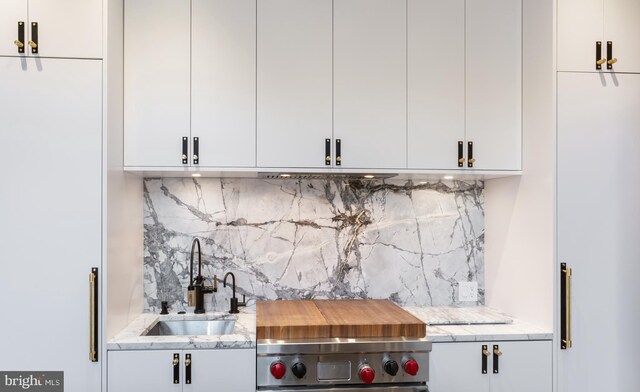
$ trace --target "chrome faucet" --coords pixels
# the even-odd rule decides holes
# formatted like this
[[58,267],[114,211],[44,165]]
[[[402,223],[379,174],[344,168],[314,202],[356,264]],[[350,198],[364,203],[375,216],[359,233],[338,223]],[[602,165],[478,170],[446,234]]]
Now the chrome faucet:
[[[209,293],[217,292],[217,276],[214,275],[213,282],[213,286],[206,286],[204,282],[204,278],[202,275],[202,269],[201,248],[199,239],[193,239],[190,257],[190,283],[188,287],[188,300],[189,306],[195,306],[194,313],[199,314],[205,313],[204,304],[204,294]],[[194,255],[196,246],[197,244],[198,262],[198,274],[194,280],[193,276],[193,269]]]
[[236,294],[236,285],[235,276],[231,271],[225,274],[223,281],[223,285],[226,289],[227,283],[227,277],[231,275],[232,281],[232,289],[233,294],[230,300],[230,307],[229,314],[235,314],[239,313],[238,307],[242,306],[246,306],[246,302],[245,295],[243,295],[243,301],[239,303]]

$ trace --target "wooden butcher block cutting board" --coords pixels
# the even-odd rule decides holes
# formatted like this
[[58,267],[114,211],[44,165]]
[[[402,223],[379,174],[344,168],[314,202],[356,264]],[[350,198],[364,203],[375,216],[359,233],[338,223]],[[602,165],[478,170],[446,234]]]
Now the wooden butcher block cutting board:
[[258,301],[257,306],[257,339],[336,338],[397,337],[426,337],[426,324],[388,300],[328,300],[294,301]]
[[330,337],[330,329],[325,319],[316,306],[313,301],[294,300],[290,301],[258,301],[256,305],[256,330],[258,339],[302,339],[311,337],[314,338],[326,338]]

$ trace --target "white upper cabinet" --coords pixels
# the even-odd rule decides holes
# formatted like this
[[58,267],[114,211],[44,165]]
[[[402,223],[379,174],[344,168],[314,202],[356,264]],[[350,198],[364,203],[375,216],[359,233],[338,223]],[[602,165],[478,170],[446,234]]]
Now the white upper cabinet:
[[[557,51],[558,71],[596,71],[596,41],[602,42],[604,25],[603,12],[604,0],[558,0],[558,47]],[[602,54],[606,57],[606,47],[602,47]]]
[[405,0],[335,0],[334,5],[334,138],[341,143],[340,157],[341,167],[366,169],[407,168],[407,64],[406,59],[407,9]]
[[465,167],[481,170],[521,170],[521,148],[522,136],[521,132],[522,58],[522,1],[506,0],[466,0],[466,123],[467,153]]
[[332,0],[259,0],[258,5],[258,40],[257,113],[258,167],[326,167],[331,165],[331,151],[326,161],[326,139],[332,145],[333,130],[332,105]]
[[256,160],[256,0],[192,0],[192,12],[191,91],[191,124],[192,148],[198,147],[199,166],[210,166],[255,167]]
[[[0,56],[27,56],[77,58],[93,58],[97,59],[102,57],[102,0],[3,0],[0,5]],[[24,33],[19,33],[23,27]]]
[[[28,42],[28,32],[26,27],[28,11],[27,0],[3,0],[0,3],[0,56],[18,56],[27,55]],[[23,36],[18,32],[23,31]],[[18,45],[23,45],[21,49]]]
[[[125,166],[155,167],[168,166],[182,166],[183,160],[183,138],[187,139],[185,144],[190,147],[190,0],[126,0],[125,5],[125,112],[124,116],[125,136]],[[190,152],[188,147],[184,158],[190,158]]]
[[636,0],[606,0],[604,10],[604,37],[603,45],[606,45],[610,40],[612,47],[612,59],[617,60],[612,66],[612,71],[632,73],[640,73],[640,1]]
[[465,0],[408,0],[408,129],[408,168],[458,169],[458,144],[465,142]]
[[[595,72],[599,71],[612,72],[629,72],[636,73],[640,72],[640,47],[637,43],[640,39],[640,3],[636,0],[558,0],[558,71]],[[600,56],[596,56],[598,45],[600,45]],[[607,50],[610,45],[611,53]]]

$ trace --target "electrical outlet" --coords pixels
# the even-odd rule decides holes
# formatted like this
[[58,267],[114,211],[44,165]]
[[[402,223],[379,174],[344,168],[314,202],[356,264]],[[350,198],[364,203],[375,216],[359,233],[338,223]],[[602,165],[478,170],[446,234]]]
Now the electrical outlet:
[[459,298],[457,299],[461,302],[477,302],[478,298],[478,286],[477,282],[458,282],[458,292]]

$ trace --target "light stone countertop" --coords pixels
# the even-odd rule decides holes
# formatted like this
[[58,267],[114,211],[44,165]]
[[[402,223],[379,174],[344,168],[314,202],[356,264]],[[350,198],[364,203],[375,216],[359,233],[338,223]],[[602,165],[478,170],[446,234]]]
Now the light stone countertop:
[[[232,315],[227,312],[208,312],[204,314],[182,314],[172,313],[165,315],[146,313],[142,314],[113,338],[107,342],[107,350],[144,350],[167,349],[243,349],[256,347],[256,326],[255,307],[251,308],[241,308],[239,314]],[[141,336],[145,333],[159,321],[182,320],[222,320],[232,319],[236,320],[232,334],[226,335],[192,336]]]
[[507,341],[546,340],[552,340],[553,333],[538,326],[512,317],[494,309],[483,307],[455,308],[450,307],[407,307],[403,308],[427,324],[427,336],[433,343],[445,342]]
[[[142,314],[107,343],[107,350],[195,349],[239,349],[256,347],[256,324],[255,307],[241,308],[240,314],[232,315],[225,312],[210,312],[201,315],[187,314],[179,315],[175,313],[163,316],[149,313]],[[552,332],[527,322],[516,319],[494,309],[483,307],[456,308],[452,307],[405,307],[406,310],[427,324],[427,338],[435,343],[444,342],[507,341],[540,340],[551,340],[553,336]],[[213,319],[236,319],[233,334],[225,335],[197,336],[141,336],[159,321],[174,320],[210,320]]]

